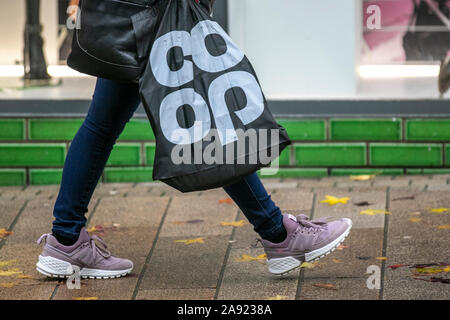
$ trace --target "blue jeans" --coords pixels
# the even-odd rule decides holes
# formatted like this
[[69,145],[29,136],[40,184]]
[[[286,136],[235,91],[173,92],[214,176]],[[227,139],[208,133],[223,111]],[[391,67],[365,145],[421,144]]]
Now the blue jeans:
[[[127,123],[133,115],[140,102],[139,89],[137,84],[125,82],[119,82],[98,78],[92,102],[85,120],[72,141],[67,156],[64,167],[61,185],[54,209],[53,233],[71,239],[77,239],[80,231],[86,222],[85,214],[90,200],[115,143]],[[283,231],[281,211],[270,198],[256,173],[235,184],[224,188],[227,193],[235,202],[262,238],[271,239]]]

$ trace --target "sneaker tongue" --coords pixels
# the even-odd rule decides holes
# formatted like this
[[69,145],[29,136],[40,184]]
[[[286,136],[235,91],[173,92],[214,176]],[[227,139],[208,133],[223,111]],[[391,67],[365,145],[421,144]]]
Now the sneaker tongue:
[[287,232],[289,233],[294,231],[297,229],[298,225],[298,223],[296,217],[290,214],[284,214],[283,217],[283,223]]

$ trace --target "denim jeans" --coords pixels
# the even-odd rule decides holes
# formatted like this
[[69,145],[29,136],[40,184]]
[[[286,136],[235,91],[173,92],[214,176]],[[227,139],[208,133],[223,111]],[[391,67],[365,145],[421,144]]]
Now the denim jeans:
[[[99,180],[115,143],[127,123],[133,115],[140,102],[139,90],[138,85],[133,83],[112,81],[99,78],[87,116],[71,143],[64,166],[61,185],[54,209],[53,233],[71,239],[77,239],[80,231],[86,222],[85,216],[90,199]],[[227,193],[235,202],[262,238],[271,239],[280,233],[283,229],[281,211],[270,198],[256,173],[254,173],[235,184],[224,188]]]

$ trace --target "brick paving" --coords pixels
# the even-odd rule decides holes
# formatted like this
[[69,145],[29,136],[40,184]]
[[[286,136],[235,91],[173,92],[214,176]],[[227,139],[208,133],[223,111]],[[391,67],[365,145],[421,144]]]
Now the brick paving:
[[[450,175],[392,177],[382,176],[364,181],[354,181],[345,176],[316,179],[269,179],[264,182],[277,204],[286,212],[297,214],[302,213],[314,218],[323,217],[350,217],[354,222],[354,228],[342,247],[309,268],[302,268],[285,276],[277,277],[268,273],[262,248],[251,246],[257,236],[238,208],[227,200],[227,195],[220,189],[195,193],[183,194],[160,183],[99,184],[89,208],[88,227],[101,230],[93,232],[105,239],[113,253],[133,260],[136,266],[131,275],[124,278],[109,280],[81,280],[81,289],[68,289],[65,282],[46,278],[35,271],[35,264],[41,249],[34,241],[43,233],[51,231],[52,209],[58,190],[58,186],[0,187],[0,228],[13,233],[0,239],[0,299],[249,299],[267,299],[273,297],[284,299],[450,299],[449,282],[450,250],[450,208]],[[380,287],[369,289],[367,283],[370,276],[367,272],[369,265],[379,271]],[[328,195],[351,198],[346,204],[329,205],[321,202]],[[242,225],[232,226],[221,224],[242,221]],[[176,241],[198,239],[190,244]]]

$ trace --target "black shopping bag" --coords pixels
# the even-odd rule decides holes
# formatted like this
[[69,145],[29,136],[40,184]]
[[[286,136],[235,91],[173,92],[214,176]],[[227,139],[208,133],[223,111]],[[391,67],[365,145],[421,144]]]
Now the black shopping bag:
[[291,143],[285,129],[276,123],[269,110],[252,66],[243,53],[217,23],[193,0],[170,0],[151,50],[147,66],[140,80],[140,91],[143,104],[151,123],[156,139],[156,150],[153,175],[154,180],[160,180],[183,192],[203,190],[225,186],[235,182],[263,167],[268,166],[273,159],[277,158],[282,150]]

